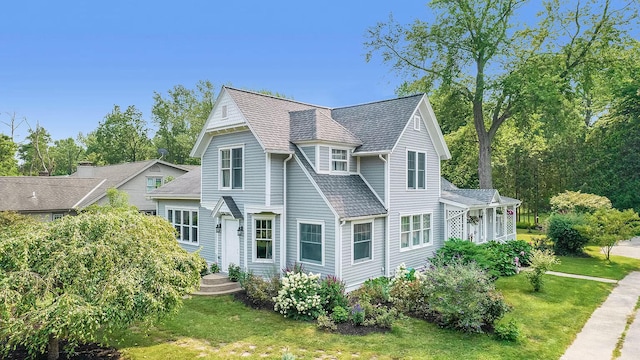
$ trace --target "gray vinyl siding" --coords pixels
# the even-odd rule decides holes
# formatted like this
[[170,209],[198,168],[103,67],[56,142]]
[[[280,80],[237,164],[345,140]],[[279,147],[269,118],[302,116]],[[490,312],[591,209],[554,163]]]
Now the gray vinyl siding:
[[[432,256],[435,251],[442,246],[444,233],[443,229],[444,219],[442,206],[439,202],[440,188],[440,162],[432,141],[424,126],[421,126],[421,132],[413,129],[412,119],[407,125],[404,132],[390,157],[390,207],[389,211],[390,243],[390,272],[392,273],[399,264],[404,262],[409,267],[419,267],[425,265],[427,258]],[[400,215],[421,214],[424,213],[432,213],[432,245],[410,250],[400,251]],[[407,149],[414,151],[425,152],[427,161],[425,174],[426,178],[426,189],[416,190],[407,190],[406,167]]]
[[330,148],[327,146],[319,146],[319,163],[316,168],[319,172],[329,172],[330,170]]
[[352,155],[353,150],[349,150],[348,153],[348,161],[349,172],[353,173],[357,173],[357,158],[353,156]]
[[360,172],[363,178],[368,182],[379,197],[384,201],[385,197],[385,177],[384,179],[385,164],[376,156],[367,156],[363,157],[360,157]]
[[211,211],[198,205],[201,203],[197,200],[157,200],[158,210],[157,215],[165,219],[167,218],[167,208],[187,208],[198,209],[198,244],[190,244],[178,242],[179,246],[187,251],[192,252],[202,248],[200,255],[210,264],[214,262],[218,262],[218,243],[215,231],[215,223],[208,220],[212,218]]
[[308,160],[312,165],[315,168],[317,168],[317,164],[315,164],[316,158],[316,146],[304,146],[300,147],[301,151],[305,154]]
[[334,214],[320,195],[294,159],[287,163],[287,207],[286,211],[287,219],[287,232],[286,241],[287,247],[286,260],[286,264],[289,265],[299,261],[298,254],[298,237],[297,220],[303,220],[324,221],[324,267],[316,264],[305,263],[303,268],[314,273],[319,273],[323,275],[335,274],[335,245],[336,239],[335,218]]
[[[280,261],[280,214],[272,217],[273,255],[271,261],[265,260],[256,261],[254,258],[255,248],[255,240],[254,221],[255,217],[266,217],[270,218],[271,216],[264,216],[260,214],[247,214],[247,222],[245,232],[248,246],[247,253],[248,268],[256,274],[258,275],[267,276],[279,273]],[[241,244],[241,263],[243,259],[244,254],[242,250],[243,246]]]
[[366,280],[370,278],[375,278],[384,275],[385,257],[385,238],[386,234],[385,223],[385,217],[373,219],[374,223],[373,230],[373,260],[353,264],[353,249],[352,222],[348,221],[342,227],[342,280],[346,283],[349,290],[354,289]]
[[[284,160],[289,156],[287,155],[280,155],[272,154],[271,157],[271,205],[283,205],[283,191],[284,187],[283,183],[284,179],[283,168],[283,164]],[[289,162],[293,160],[291,159]]]

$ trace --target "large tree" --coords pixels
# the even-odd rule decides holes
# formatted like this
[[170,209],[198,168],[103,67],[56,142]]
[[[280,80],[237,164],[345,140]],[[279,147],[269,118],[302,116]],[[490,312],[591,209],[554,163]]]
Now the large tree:
[[381,53],[383,61],[391,64],[395,70],[410,77],[400,88],[398,92],[432,91],[435,86],[446,92],[458,93],[472,111],[472,122],[476,133],[478,149],[478,175],[480,188],[493,188],[492,163],[492,144],[502,124],[517,114],[525,114],[520,119],[528,121],[527,113],[541,106],[559,107],[567,93],[575,93],[573,86],[578,72],[592,68],[595,61],[601,59],[597,54],[608,47],[626,40],[624,28],[635,15],[625,3],[613,10],[611,1],[579,3],[569,9],[557,0],[544,3],[544,16],[536,28],[516,27],[517,11],[522,10],[526,0],[498,0],[494,1],[474,0],[432,0],[430,6],[435,18],[431,21],[416,20],[412,25],[406,27],[396,23],[391,17],[387,23],[380,23],[368,30],[367,61],[376,53]]
[[23,144],[19,146],[18,153],[18,157],[22,162],[20,166],[22,175],[38,175],[41,173],[51,174],[55,169],[55,163],[51,157],[49,151],[52,140],[51,136],[47,130],[38,124],[34,128],[30,128],[27,136]]
[[100,122],[97,129],[93,132],[87,135],[87,155],[95,160],[99,163],[114,164],[144,160],[151,158],[154,154],[148,134],[149,130],[146,122],[142,117],[142,113],[134,106],[128,106],[123,112],[118,105],[115,105],[113,111],[105,116],[104,120]]
[[135,208],[107,206],[94,208],[77,216],[68,216],[54,222],[17,224],[11,217],[0,216],[0,343],[5,344],[4,352],[18,345],[25,346],[32,356],[47,352],[49,359],[57,359],[59,355],[59,340],[65,340],[72,346],[79,343],[99,341],[116,330],[125,329],[137,321],[151,321],[176,310],[185,294],[195,289],[198,282],[202,261],[198,254],[190,254],[180,248],[175,239],[175,229],[162,218],[140,214]]
[[154,143],[157,148],[167,150],[166,155],[163,155],[163,159],[173,163],[182,164],[199,162],[199,159],[193,159],[189,157],[189,153],[212,109],[214,93],[213,86],[210,81],[199,81],[194,89],[188,89],[181,85],[177,85],[167,91],[166,97],[156,92],[154,96],[154,104],[152,109],[153,121],[158,128],[154,138]]
[[86,150],[73,139],[74,138],[69,137],[69,138],[54,141],[54,145],[50,149],[50,154],[55,163],[55,169],[51,175],[69,175],[76,171],[78,161],[83,155]]
[[18,171],[17,160],[15,156],[17,150],[17,146],[10,137],[4,134],[0,133],[0,176],[13,176],[18,175]]

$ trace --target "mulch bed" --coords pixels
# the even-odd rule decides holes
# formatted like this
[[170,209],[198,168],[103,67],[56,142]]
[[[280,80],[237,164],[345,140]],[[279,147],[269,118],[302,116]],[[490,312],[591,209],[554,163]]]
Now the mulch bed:
[[[357,326],[349,322],[347,323],[341,323],[337,324],[337,331],[335,332],[345,335],[365,335],[373,333],[383,333],[388,332],[392,329],[383,328],[375,326]],[[261,310],[274,311],[274,304],[272,301],[268,301],[255,303],[250,300],[245,291],[234,293],[234,299],[245,304],[248,307],[255,309]]]
[[[65,352],[63,347],[65,343],[61,341],[60,346],[60,360],[109,360],[120,359],[121,355],[119,351],[112,347],[105,347],[95,343],[82,344],[76,347],[73,354],[69,354]],[[8,356],[3,358],[9,360],[21,360],[27,358],[28,354],[25,348],[20,347],[15,350],[8,353]],[[42,360],[47,359],[47,355],[43,354],[35,358],[38,360]]]

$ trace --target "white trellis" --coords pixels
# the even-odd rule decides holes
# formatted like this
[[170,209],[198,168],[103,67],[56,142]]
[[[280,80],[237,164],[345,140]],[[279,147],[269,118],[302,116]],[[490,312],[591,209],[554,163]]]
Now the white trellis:
[[447,232],[448,238],[457,238],[464,239],[464,226],[465,222],[464,215],[465,211],[461,209],[447,209],[446,214]]

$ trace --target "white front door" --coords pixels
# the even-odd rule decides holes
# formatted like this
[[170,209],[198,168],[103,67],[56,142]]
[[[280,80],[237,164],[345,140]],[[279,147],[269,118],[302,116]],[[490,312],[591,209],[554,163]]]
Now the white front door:
[[240,253],[239,238],[237,234],[238,224],[238,220],[229,218],[222,218],[222,250],[223,254],[222,259],[222,271],[227,272],[229,264],[240,265]]

